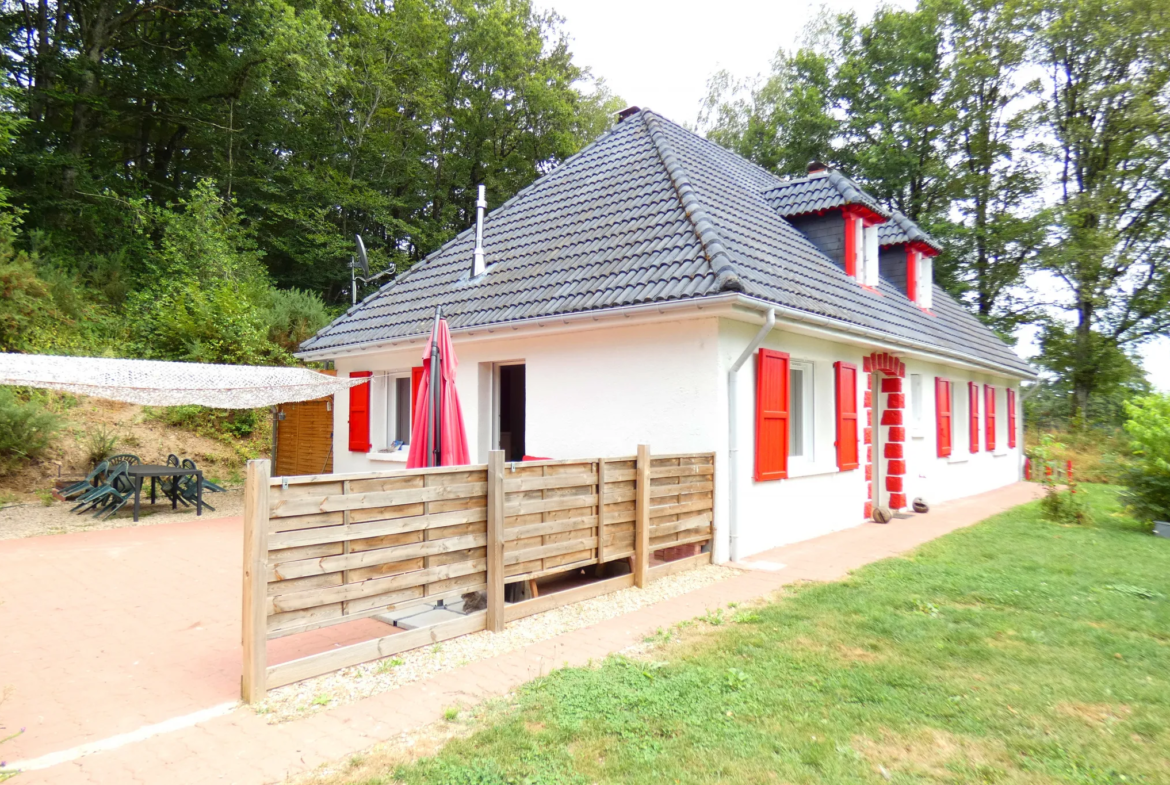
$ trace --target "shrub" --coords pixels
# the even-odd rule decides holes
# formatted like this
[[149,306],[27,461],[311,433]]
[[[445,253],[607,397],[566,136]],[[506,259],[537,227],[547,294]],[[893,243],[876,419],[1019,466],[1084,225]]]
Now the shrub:
[[1091,522],[1091,517],[1083,494],[1078,494],[1076,476],[1067,478],[1066,487],[1060,488],[1044,468],[1049,463],[1063,464],[1067,459],[1068,449],[1050,434],[1044,434],[1039,444],[1032,451],[1032,455],[1037,461],[1037,469],[1046,494],[1041,501],[1041,508],[1045,518],[1059,524],[1086,524]]
[[1124,482],[1127,487],[1126,501],[1135,516],[1146,521],[1170,521],[1170,395],[1149,395],[1125,405],[1129,418],[1124,426],[1131,439],[1132,460],[1125,472]]
[[89,466],[92,467],[114,454],[119,440],[115,429],[103,424],[92,430],[87,431],[82,441],[82,446]]
[[24,461],[34,460],[43,456],[60,426],[60,419],[37,401],[23,401],[10,388],[0,387],[0,472],[10,471],[13,467]]
[[297,350],[298,346],[330,322],[330,315],[322,299],[316,293],[294,289],[288,290],[273,289],[270,293],[266,319],[269,325],[268,336],[270,341],[291,353]]

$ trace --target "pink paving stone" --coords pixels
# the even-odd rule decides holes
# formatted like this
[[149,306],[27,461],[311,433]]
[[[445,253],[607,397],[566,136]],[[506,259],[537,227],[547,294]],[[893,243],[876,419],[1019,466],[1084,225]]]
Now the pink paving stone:
[[273,726],[244,710],[189,728],[23,776],[28,782],[74,783],[146,781],[196,783],[207,781],[261,785],[305,770],[328,758],[341,758],[398,735],[401,731],[438,718],[454,693],[504,694],[529,675],[509,666],[512,660],[532,662],[538,675],[552,671],[586,642],[601,636],[614,641],[614,650],[638,641],[660,625],[663,618],[688,618],[731,601],[767,596],[782,585],[803,579],[834,580],[859,566],[898,553],[1010,507],[1039,497],[1037,485],[1019,483],[993,492],[937,505],[931,513],[880,525],[867,524],[756,555],[746,561],[782,562],[788,567],[779,573],[747,572],[644,609],[496,658],[510,661],[497,668],[486,661],[293,722]]

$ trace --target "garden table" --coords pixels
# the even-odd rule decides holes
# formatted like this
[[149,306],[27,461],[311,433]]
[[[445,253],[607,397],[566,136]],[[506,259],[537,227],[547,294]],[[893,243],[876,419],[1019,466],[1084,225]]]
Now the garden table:
[[172,495],[172,509],[177,509],[178,487],[178,478],[182,476],[194,476],[196,480],[197,515],[201,516],[202,510],[203,474],[201,469],[187,468],[179,466],[142,464],[128,466],[127,471],[134,483],[134,498],[133,519],[136,523],[139,517],[140,503],[140,495],[144,478],[149,477],[151,481],[150,495],[151,503],[155,503],[157,479],[161,477],[171,477],[176,492]]

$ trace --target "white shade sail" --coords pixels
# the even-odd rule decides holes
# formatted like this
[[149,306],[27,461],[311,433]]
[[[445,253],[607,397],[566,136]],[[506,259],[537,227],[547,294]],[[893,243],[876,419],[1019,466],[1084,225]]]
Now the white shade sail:
[[48,389],[139,404],[162,406],[192,404],[218,408],[247,409],[324,397],[369,380],[365,378],[338,378],[304,368],[227,365],[141,360],[0,353],[0,384]]

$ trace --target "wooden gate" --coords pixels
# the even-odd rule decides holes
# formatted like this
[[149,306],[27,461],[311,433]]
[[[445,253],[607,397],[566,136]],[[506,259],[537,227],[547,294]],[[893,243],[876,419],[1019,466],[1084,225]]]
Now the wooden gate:
[[280,476],[288,476],[324,474],[332,472],[333,396],[307,401],[281,404],[277,406],[274,428],[274,440],[273,471]]

